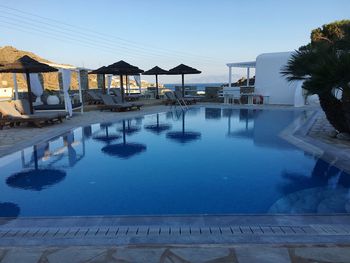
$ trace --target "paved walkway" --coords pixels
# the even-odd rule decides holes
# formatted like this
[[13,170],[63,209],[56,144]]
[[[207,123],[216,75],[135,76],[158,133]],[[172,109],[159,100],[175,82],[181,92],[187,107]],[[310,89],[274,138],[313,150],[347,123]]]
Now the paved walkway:
[[286,263],[337,262],[341,263],[350,262],[350,247],[334,246],[264,246],[255,245],[245,246],[219,246],[204,245],[191,247],[181,246],[122,246],[118,247],[114,246],[106,247],[27,247],[5,248],[0,249],[0,263],[73,263],[77,262],[94,263],[151,263],[155,262],[164,263],[188,263],[192,262],[223,263],[256,263]]

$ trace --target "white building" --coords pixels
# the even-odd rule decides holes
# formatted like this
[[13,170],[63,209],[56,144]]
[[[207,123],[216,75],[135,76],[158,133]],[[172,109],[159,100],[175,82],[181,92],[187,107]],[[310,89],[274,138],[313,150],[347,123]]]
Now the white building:
[[228,63],[227,65],[229,69],[229,87],[231,87],[233,70],[232,68],[247,68],[247,79],[249,84],[250,72],[250,68],[255,68],[255,89],[254,94],[264,96],[268,100],[270,104],[277,104],[286,105],[303,106],[305,103],[305,99],[302,87],[302,81],[288,82],[285,77],[281,75],[281,70],[287,63],[291,56],[292,52],[280,52],[278,53],[264,53],[257,56],[256,61],[232,63]]

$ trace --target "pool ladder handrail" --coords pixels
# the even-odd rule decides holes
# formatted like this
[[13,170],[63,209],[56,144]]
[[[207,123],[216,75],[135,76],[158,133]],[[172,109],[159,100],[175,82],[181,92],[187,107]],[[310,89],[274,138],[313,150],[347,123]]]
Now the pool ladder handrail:
[[186,102],[183,97],[179,96],[177,96],[176,91],[174,94],[176,99],[178,103],[182,109],[183,110],[187,110],[189,108],[187,104],[186,103]]

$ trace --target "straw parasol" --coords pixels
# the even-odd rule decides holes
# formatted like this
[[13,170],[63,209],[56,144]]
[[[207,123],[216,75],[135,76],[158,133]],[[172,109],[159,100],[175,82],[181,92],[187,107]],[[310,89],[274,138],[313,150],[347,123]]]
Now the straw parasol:
[[36,60],[26,55],[11,63],[5,64],[4,66],[0,67],[0,73],[24,73],[26,74],[26,78],[28,91],[28,96],[30,108],[30,113],[33,114],[33,109],[32,100],[33,102],[32,96],[30,80],[30,73],[55,72],[59,70],[55,68],[43,63],[39,62]]
[[125,102],[125,95],[123,81],[123,76],[135,75],[143,73],[144,71],[135,66],[132,65],[122,60],[108,66],[107,69],[110,70],[110,73],[115,75],[119,75],[120,77],[120,84],[121,90],[122,102]]
[[106,94],[105,81],[105,74],[111,74],[113,73],[111,69],[109,69],[105,66],[103,66],[97,69],[93,70],[87,74],[102,74],[103,78],[103,86],[102,90],[103,94]]
[[127,159],[137,154],[139,154],[147,150],[147,149],[146,145],[138,143],[129,143],[126,141],[127,127],[126,129],[125,119],[123,122],[123,143],[108,145],[102,148],[102,152],[103,152],[111,156],[115,156],[123,159]]
[[156,99],[159,99],[159,92],[158,79],[158,75],[164,75],[168,74],[168,71],[165,70],[157,66],[153,67],[153,68],[149,70],[144,72],[143,75],[155,75],[156,79]]
[[187,74],[199,74],[202,72],[196,69],[183,64],[181,64],[176,67],[173,68],[168,71],[168,75],[182,75],[182,96],[185,96],[184,81],[184,75]]

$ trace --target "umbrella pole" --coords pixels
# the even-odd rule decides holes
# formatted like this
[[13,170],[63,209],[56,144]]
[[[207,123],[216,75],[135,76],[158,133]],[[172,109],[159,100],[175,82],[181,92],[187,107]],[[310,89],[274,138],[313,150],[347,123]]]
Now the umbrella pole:
[[124,76],[120,75],[120,85],[121,91],[122,101],[124,104],[125,100],[124,88],[123,81],[123,77]]
[[185,93],[184,80],[184,74],[182,74],[182,96],[185,97]]
[[103,76],[103,80],[102,93],[105,94],[106,94],[106,90],[105,79],[105,74],[101,75]]
[[30,75],[27,71],[26,73],[26,78],[28,93],[28,98],[30,110],[30,114],[33,114],[34,113],[32,101],[33,101],[31,88],[30,79]]
[[155,75],[156,79],[156,99],[159,99],[159,92],[158,79],[158,75],[157,74]]

